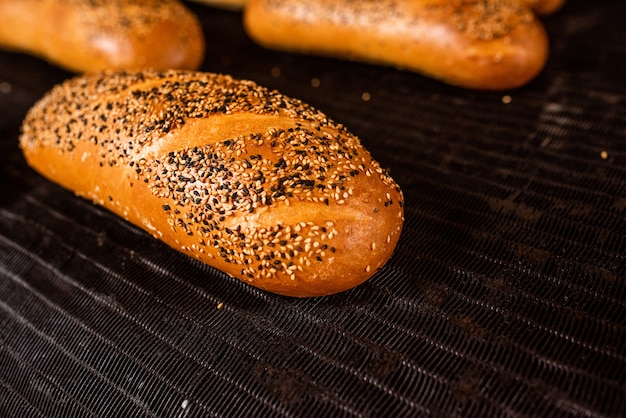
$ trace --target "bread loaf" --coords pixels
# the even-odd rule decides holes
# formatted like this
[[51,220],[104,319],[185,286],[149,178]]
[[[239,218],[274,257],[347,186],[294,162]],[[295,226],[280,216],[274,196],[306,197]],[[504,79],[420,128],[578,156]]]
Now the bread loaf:
[[372,276],[389,259],[400,235],[403,219],[403,199],[400,188],[347,129],[304,103],[246,81],[239,81],[224,75],[179,71],[142,71],[93,74],[74,78],[54,88],[30,109],[23,123],[20,145],[27,162],[43,176],[107,208],[175,248],[248,283],[271,292],[298,297],[326,295],[352,288]]
[[531,9],[538,14],[543,16],[551,14],[557,11],[565,4],[565,0],[522,0],[526,2]]
[[517,0],[249,0],[244,12],[244,26],[253,40],[266,47],[288,51],[325,55],[389,65],[418,72],[458,86],[478,89],[501,90],[519,87],[533,79],[544,67],[548,53],[548,40],[544,28],[529,8]]
[[204,37],[198,19],[179,0],[66,0],[62,1],[48,0],[0,0],[0,12],[3,22],[0,26],[0,47],[32,54],[68,70],[78,73],[110,69],[150,67],[160,69],[178,68],[185,69],[198,69],[204,57]]

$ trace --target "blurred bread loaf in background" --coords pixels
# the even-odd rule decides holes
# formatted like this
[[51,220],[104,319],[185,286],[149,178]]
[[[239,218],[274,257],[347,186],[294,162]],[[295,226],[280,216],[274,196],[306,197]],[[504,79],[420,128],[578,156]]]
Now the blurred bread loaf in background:
[[163,69],[173,68],[198,69],[204,58],[204,38],[198,18],[180,0],[40,0],[0,0],[0,14],[4,22],[0,26],[0,47],[32,54],[73,72],[81,73],[106,69],[135,68],[149,67]]
[[375,1],[331,0],[248,0],[244,13],[244,25],[250,37],[264,47],[293,52],[315,54],[388,65],[417,72],[454,85],[475,89],[496,90],[510,89],[524,85],[538,75],[545,65],[548,55],[548,39],[542,24],[528,6],[518,0],[379,0]]

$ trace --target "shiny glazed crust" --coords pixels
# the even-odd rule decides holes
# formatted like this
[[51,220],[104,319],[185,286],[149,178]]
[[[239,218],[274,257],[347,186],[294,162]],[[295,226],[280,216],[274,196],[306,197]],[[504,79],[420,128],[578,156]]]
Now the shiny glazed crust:
[[250,284],[275,293],[300,297],[326,295],[352,288],[368,279],[389,259],[400,235],[403,222],[403,196],[398,186],[372,158],[355,136],[310,106],[247,81],[240,81],[224,75],[178,71],[148,71],[95,74],[75,78],[58,86],[36,103],[25,118],[19,143],[28,163],[45,177],[113,211],[173,247]]
[[21,51],[43,58],[56,65],[77,73],[111,69],[151,67],[161,69],[177,68],[186,69],[198,69],[204,57],[204,37],[198,19],[179,0],[19,0],[0,0],[0,14],[3,18],[3,23],[0,27],[0,47]]
[[249,35],[260,44],[267,47],[289,51],[318,54],[390,65],[424,74],[451,84],[469,88],[492,90],[501,90],[519,87],[533,79],[544,67],[548,53],[547,35],[542,25],[528,7],[517,0],[249,0],[244,13],[244,24]]

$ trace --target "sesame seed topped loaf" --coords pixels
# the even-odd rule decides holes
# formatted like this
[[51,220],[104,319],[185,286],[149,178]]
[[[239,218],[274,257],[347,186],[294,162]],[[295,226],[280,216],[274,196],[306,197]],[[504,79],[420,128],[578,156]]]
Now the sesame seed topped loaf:
[[244,20],[245,28],[253,40],[266,47],[288,51],[324,55],[388,65],[417,72],[460,87],[489,90],[501,90],[519,87],[529,82],[543,69],[548,56],[548,41],[545,29],[528,6],[519,0],[249,0],[245,7]]
[[32,107],[23,122],[20,146],[28,163],[45,177],[105,207],[177,249],[250,284],[275,293],[301,297],[325,295],[349,289],[368,279],[389,259],[400,236],[403,222],[403,196],[398,186],[347,129],[305,103],[246,81],[219,74],[173,71],[107,72],[77,77],[57,86]]
[[149,68],[168,69],[173,68],[194,70],[199,67],[204,57],[204,37],[200,23],[196,16],[178,0],[6,0],[0,0],[0,14],[4,21],[0,28],[0,47],[29,53],[71,71],[79,73],[111,69]]

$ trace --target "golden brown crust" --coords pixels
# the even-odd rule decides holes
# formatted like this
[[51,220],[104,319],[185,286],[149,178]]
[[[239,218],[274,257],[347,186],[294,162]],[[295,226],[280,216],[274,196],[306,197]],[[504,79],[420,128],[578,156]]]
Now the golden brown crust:
[[391,65],[425,74],[451,84],[470,88],[499,90],[519,87],[534,78],[544,67],[548,51],[547,37],[544,29],[529,8],[515,0],[269,0],[250,0],[245,9],[244,21],[247,32],[257,42],[267,47],[300,52],[321,54]]
[[548,15],[554,13],[562,8],[565,3],[565,0],[522,0],[536,13],[542,16]]
[[197,69],[201,64],[204,54],[204,39],[199,20],[177,0],[69,0],[65,1],[47,0],[0,0],[0,14],[3,18],[3,23],[0,27],[0,47],[18,50],[38,56],[66,69],[76,72],[87,72],[110,69],[150,67],[160,69],[178,68],[185,69]]
[[281,294],[302,297],[337,293],[362,283],[379,269],[391,255],[399,237],[403,221],[403,198],[399,187],[379,166],[351,133],[310,106],[247,81],[239,81],[223,75],[176,71],[162,72],[148,71],[98,74],[76,78],[56,87],[33,107],[25,119],[20,144],[28,163],[44,176],[109,209],[181,251],[260,288]]

